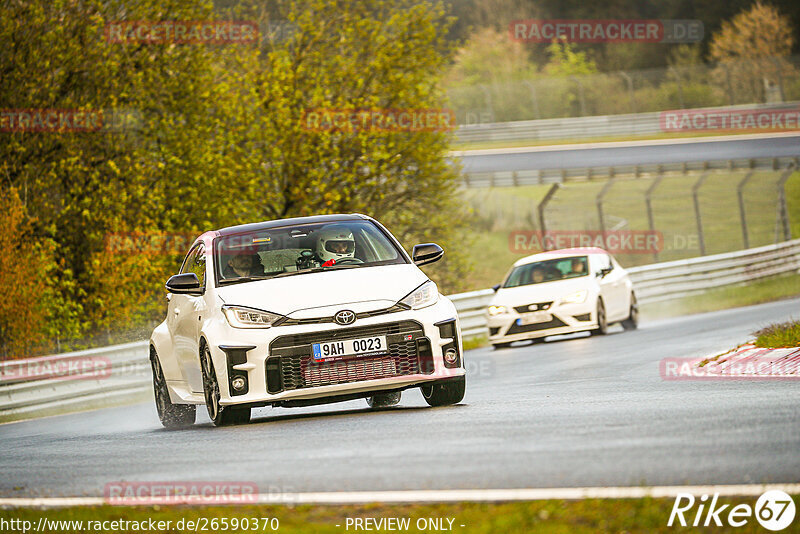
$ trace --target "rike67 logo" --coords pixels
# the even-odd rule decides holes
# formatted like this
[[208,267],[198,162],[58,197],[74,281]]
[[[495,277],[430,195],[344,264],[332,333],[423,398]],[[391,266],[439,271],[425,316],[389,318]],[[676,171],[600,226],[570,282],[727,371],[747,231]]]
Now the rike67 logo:
[[735,505],[718,503],[719,494],[715,493],[709,502],[709,495],[704,494],[698,499],[688,493],[679,493],[676,497],[667,525],[671,526],[718,527],[724,526],[741,527],[747,524],[754,517],[763,528],[772,531],[780,531],[791,525],[795,517],[796,511],[795,504],[791,496],[781,490],[770,490],[760,495],[753,508],[748,504],[739,504]]

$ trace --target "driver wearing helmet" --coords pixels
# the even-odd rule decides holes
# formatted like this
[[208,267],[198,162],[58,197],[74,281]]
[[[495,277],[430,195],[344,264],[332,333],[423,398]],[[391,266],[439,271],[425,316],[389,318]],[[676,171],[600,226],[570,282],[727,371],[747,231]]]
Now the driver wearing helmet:
[[323,266],[329,266],[346,259],[355,259],[355,243],[352,232],[345,226],[339,225],[325,227],[320,230],[318,235],[316,253]]

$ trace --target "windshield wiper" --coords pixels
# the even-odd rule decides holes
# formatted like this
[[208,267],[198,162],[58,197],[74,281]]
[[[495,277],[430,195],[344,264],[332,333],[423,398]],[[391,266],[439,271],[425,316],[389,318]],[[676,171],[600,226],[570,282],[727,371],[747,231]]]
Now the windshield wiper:
[[268,279],[273,277],[265,276],[259,277],[243,277],[231,279],[220,280],[220,285],[224,285],[236,283],[253,281],[258,280],[263,280]]
[[340,269],[355,268],[359,267],[363,264],[344,264],[340,265],[336,265],[328,267],[316,267],[308,269],[293,271],[284,272],[276,275],[272,278],[276,278],[300,274],[319,272],[336,270]]

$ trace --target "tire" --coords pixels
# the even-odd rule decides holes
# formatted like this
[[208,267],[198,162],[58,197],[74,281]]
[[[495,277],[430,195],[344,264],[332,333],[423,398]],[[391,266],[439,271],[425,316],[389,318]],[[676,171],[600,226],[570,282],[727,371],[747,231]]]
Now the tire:
[[598,327],[592,331],[592,335],[606,335],[608,331],[608,324],[605,310],[604,305],[602,299],[598,299],[597,312],[597,317]]
[[638,325],[638,304],[635,295],[631,293],[631,304],[628,318],[622,322],[622,325],[625,330],[633,330],[637,329]]
[[220,392],[216,374],[208,347],[204,343],[201,347],[201,365],[203,381],[204,396],[209,417],[215,426],[224,426],[238,424],[244,424],[249,422],[251,413],[250,407],[223,406],[219,405],[220,397]]
[[380,393],[365,399],[370,408],[380,408],[393,406],[398,404],[401,399],[401,391],[394,392]]
[[156,407],[161,424],[168,429],[173,429],[189,427],[195,423],[196,417],[196,406],[192,404],[174,404],[171,402],[162,369],[155,350],[151,348],[150,358],[153,377],[153,382]]
[[492,344],[494,350],[502,349],[504,348],[508,348],[512,345],[511,344],[510,342],[507,342],[503,343],[498,343]]
[[464,376],[440,383],[436,383],[428,386],[421,386],[421,391],[426,402],[433,407],[449,405],[458,403],[464,398],[466,381]]

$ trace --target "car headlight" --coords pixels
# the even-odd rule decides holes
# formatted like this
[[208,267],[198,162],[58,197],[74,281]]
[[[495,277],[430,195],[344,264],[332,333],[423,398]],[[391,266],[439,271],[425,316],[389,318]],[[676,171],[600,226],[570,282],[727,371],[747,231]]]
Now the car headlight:
[[272,326],[278,319],[282,318],[282,316],[261,310],[238,306],[223,305],[222,309],[230,325],[237,328],[267,328]]
[[583,290],[576,292],[562,298],[561,301],[562,304],[579,303],[583,303],[586,299],[588,294],[588,290]]
[[439,294],[437,285],[433,282],[429,280],[423,284],[398,302],[413,309],[420,309],[435,304],[438,300]]
[[491,316],[502,314],[506,312],[506,307],[504,306],[499,306],[493,305],[488,307],[488,314]]

